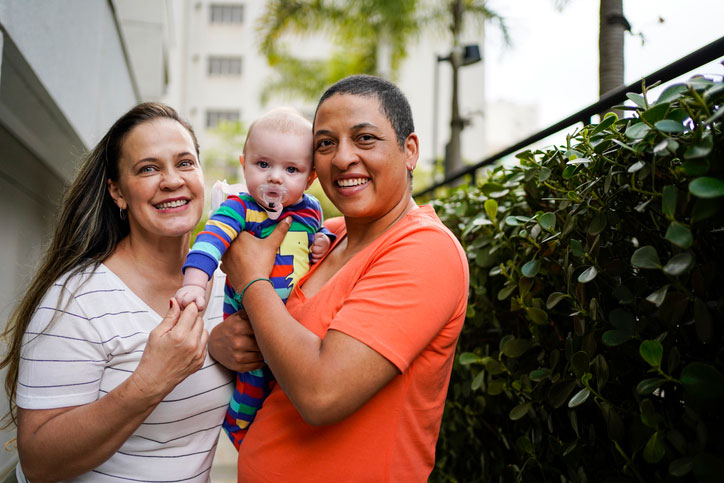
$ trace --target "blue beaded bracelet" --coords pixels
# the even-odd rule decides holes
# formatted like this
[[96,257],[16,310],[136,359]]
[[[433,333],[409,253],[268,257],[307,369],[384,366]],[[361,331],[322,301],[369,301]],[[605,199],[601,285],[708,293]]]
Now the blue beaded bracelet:
[[251,281],[247,284],[246,285],[240,293],[239,299],[242,303],[243,305],[243,298],[245,293],[250,286],[256,282],[261,281],[265,281],[269,282],[272,286],[273,288],[273,283],[270,279],[266,278],[258,278]]

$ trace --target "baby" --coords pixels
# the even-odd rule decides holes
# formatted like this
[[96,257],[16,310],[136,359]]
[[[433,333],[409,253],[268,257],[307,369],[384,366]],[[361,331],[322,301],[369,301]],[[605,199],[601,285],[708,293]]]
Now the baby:
[[[248,192],[229,196],[211,216],[203,231],[199,233],[183,267],[184,272],[183,285],[175,294],[181,308],[194,301],[201,311],[206,305],[206,289],[210,278],[230,243],[243,231],[248,231],[261,238],[268,236],[280,219],[292,217],[291,227],[279,249],[270,279],[276,291],[285,303],[295,283],[309,270],[310,264],[318,261],[326,254],[335,236],[322,227],[322,212],[318,200],[304,193],[316,177],[313,167],[312,124],[294,110],[287,108],[277,108],[260,117],[250,126],[240,160],[242,164]],[[268,367],[244,373],[237,373],[236,386],[223,426],[237,449],[274,381]],[[242,308],[240,296],[227,282],[223,307],[224,319]]]

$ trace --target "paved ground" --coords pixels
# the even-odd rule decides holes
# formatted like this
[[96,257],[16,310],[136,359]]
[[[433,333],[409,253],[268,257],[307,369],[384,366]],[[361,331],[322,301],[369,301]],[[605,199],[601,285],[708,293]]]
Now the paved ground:
[[212,468],[210,478],[212,483],[236,483],[237,470],[237,452],[232,444],[223,430],[220,434],[218,446]]

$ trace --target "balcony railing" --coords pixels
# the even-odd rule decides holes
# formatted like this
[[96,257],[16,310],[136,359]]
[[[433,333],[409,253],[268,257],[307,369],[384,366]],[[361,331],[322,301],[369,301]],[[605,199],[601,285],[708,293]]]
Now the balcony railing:
[[497,153],[463,169],[432,185],[414,194],[415,198],[427,196],[434,193],[439,188],[452,185],[468,175],[472,178],[472,183],[475,183],[476,173],[481,168],[492,165],[506,156],[513,154],[543,139],[577,123],[590,124],[592,116],[602,113],[617,105],[623,104],[627,99],[626,94],[630,92],[641,93],[642,82],[646,86],[651,86],[657,83],[664,83],[692,71],[696,68],[716,60],[724,55],[724,36],[632,84],[623,86],[604,95],[596,102],[568,117],[559,121],[548,127]]

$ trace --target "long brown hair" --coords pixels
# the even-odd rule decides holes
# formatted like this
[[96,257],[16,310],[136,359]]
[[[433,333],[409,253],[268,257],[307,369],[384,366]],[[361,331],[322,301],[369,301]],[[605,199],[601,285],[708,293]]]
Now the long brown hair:
[[118,181],[118,164],[122,151],[123,143],[131,130],[142,123],[162,118],[174,119],[187,129],[191,135],[198,155],[199,149],[196,137],[190,124],[181,118],[173,108],[160,103],[143,103],[136,106],[118,119],[95,147],[84,159],[78,173],[66,192],[60,207],[60,212],[53,236],[21,301],[11,314],[3,334],[9,349],[0,362],[0,369],[7,367],[5,386],[10,408],[4,418],[3,429],[16,422],[17,408],[15,401],[23,336],[34,313],[43,296],[55,281],[64,274],[69,273],[69,278],[92,266],[96,266],[112,254],[117,245],[129,232],[129,222],[119,216],[119,209],[112,199],[107,188],[107,179]]

